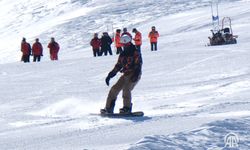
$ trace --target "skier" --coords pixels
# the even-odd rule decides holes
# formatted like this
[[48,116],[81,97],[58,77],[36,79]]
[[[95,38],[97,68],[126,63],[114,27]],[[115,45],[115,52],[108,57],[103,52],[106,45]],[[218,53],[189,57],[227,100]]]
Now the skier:
[[135,33],[135,37],[133,39],[135,43],[135,45],[138,51],[141,52],[141,51],[142,37],[140,32],[135,28],[131,31],[134,33]]
[[22,61],[25,63],[30,62],[31,48],[30,44],[26,42],[26,38],[23,38],[22,40],[21,47],[21,51],[23,54],[21,60]]
[[123,35],[121,38],[121,42],[123,45],[123,50],[121,54],[119,56],[118,61],[113,69],[108,75],[105,80],[107,85],[109,86],[109,82],[111,78],[112,78],[119,72],[123,73],[123,74],[119,79],[115,85],[113,85],[109,92],[106,102],[106,105],[104,109],[100,109],[102,114],[109,113],[113,113],[115,105],[116,100],[118,95],[121,90],[123,91],[123,103],[124,107],[120,109],[120,113],[132,113],[131,92],[140,79],[141,75],[141,72],[142,62],[140,54],[136,49],[135,44],[134,46],[131,42],[132,38],[131,37],[127,35]]
[[43,56],[43,48],[41,42],[40,44],[38,37],[37,39],[36,37],[35,42],[32,46],[33,61],[34,62],[38,61],[39,63],[41,59],[41,56]]
[[111,47],[112,41],[111,37],[108,35],[108,32],[103,32],[103,36],[101,38],[101,54],[99,55],[102,55],[104,53],[105,56],[107,56],[108,51],[110,55],[112,55],[112,51]]
[[121,29],[117,29],[116,31],[115,40],[115,44],[117,49],[116,53],[117,55],[121,53],[122,51],[122,44],[120,42],[121,33],[120,35],[121,31]]
[[153,50],[157,51],[157,42],[159,35],[158,31],[156,31],[155,26],[151,26],[153,27],[150,29],[152,29],[148,36],[150,39],[151,47],[151,51],[155,51]]
[[98,37],[98,33],[95,33],[94,36],[95,37],[91,40],[90,45],[92,46],[93,52],[94,57],[99,56],[100,56],[100,51],[101,41]]
[[52,37],[50,43],[49,42],[48,46],[50,53],[50,57],[52,61],[57,60],[58,60],[58,53],[60,48],[59,44],[55,41],[54,37]]

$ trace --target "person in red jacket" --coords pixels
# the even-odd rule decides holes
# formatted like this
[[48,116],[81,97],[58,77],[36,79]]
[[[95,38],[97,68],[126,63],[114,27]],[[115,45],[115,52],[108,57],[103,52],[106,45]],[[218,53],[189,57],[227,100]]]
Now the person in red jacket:
[[121,29],[117,29],[116,31],[115,40],[115,44],[117,49],[116,53],[117,55],[121,53],[122,51],[122,43],[120,41],[121,34],[119,33],[121,33]]
[[157,51],[157,42],[159,35],[158,31],[156,31],[155,26],[152,26],[152,30],[149,34],[148,36],[150,40],[151,46],[151,51],[155,51],[153,50]]
[[21,47],[21,51],[23,54],[21,60],[22,61],[25,63],[30,62],[31,48],[30,44],[26,42],[26,40],[24,37],[22,40]]
[[37,39],[36,37],[35,42],[32,46],[33,61],[34,62],[38,61],[39,63],[41,59],[41,56],[43,56],[43,48],[41,42],[40,44],[38,37]]
[[98,34],[96,33],[95,32],[94,37],[91,41],[90,44],[92,46],[93,52],[94,57],[99,56],[100,56],[100,51],[101,41],[98,37]]
[[50,52],[50,56],[51,60],[58,60],[58,53],[60,48],[59,44],[55,41],[54,37],[52,37],[50,43],[49,42],[48,47]]
[[139,52],[141,52],[141,51],[142,37],[140,32],[135,28],[131,31],[134,33],[135,33],[135,37],[133,39],[136,47]]

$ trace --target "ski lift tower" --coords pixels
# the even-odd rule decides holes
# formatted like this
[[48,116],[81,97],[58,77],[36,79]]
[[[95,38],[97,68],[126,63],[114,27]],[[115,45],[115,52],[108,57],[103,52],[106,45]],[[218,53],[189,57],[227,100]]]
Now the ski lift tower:
[[213,32],[217,32],[220,31],[220,25],[219,20],[220,22],[219,18],[218,5],[219,1],[217,0],[212,0],[211,3],[211,8],[212,20]]

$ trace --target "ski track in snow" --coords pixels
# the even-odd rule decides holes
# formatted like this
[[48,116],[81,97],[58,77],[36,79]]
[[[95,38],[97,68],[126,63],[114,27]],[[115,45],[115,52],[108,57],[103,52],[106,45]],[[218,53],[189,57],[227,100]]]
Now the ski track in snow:
[[[221,16],[232,16],[234,33],[239,35],[238,44],[214,47],[207,47],[203,46],[208,42],[207,36],[210,36],[210,9],[208,0],[182,1],[144,1],[137,3],[133,0],[121,2],[117,0],[69,1],[24,1],[20,2],[12,0],[8,1],[2,0],[0,4],[3,13],[0,17],[3,22],[0,26],[1,40],[5,44],[1,47],[0,66],[0,92],[0,149],[8,150],[71,149],[77,150],[88,149],[171,149],[175,150],[204,149],[224,149],[224,136],[231,132],[236,133],[240,138],[239,149],[248,149],[250,145],[249,138],[250,109],[249,92],[250,88],[249,37],[249,31],[250,10],[248,6],[250,1],[224,0],[220,2]],[[116,56],[93,58],[88,42],[93,33],[106,30],[106,26],[109,22],[113,22],[115,27],[127,27],[131,29],[136,26],[143,34],[143,76],[133,93],[134,110],[144,110],[145,116],[141,118],[111,119],[95,115],[104,105],[106,97],[110,87],[106,87],[104,80],[116,61]],[[37,36],[41,37],[43,45],[47,45],[45,39],[55,35],[62,45],[62,51],[59,55],[60,62],[48,62],[46,49],[42,62],[26,64],[16,62],[19,56],[17,52],[19,40],[24,34],[30,40]],[[160,33],[159,44],[159,52],[150,52],[146,36],[151,25],[155,25]],[[119,95],[115,112],[122,106],[121,96]],[[111,80],[111,84],[115,83],[119,76],[119,74]]]

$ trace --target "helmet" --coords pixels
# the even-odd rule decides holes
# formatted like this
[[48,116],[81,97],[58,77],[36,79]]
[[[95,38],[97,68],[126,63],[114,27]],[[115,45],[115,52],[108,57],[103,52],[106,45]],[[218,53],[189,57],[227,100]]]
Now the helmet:
[[134,33],[138,30],[136,28],[133,28],[132,32]]
[[131,42],[132,38],[128,35],[124,34],[126,35],[121,36],[120,41],[122,44],[126,44],[130,42]]

